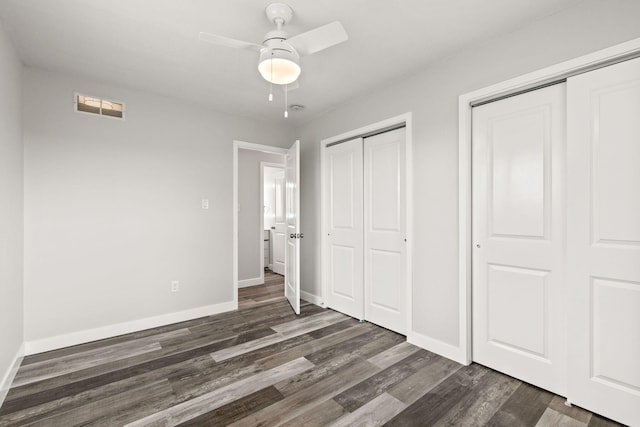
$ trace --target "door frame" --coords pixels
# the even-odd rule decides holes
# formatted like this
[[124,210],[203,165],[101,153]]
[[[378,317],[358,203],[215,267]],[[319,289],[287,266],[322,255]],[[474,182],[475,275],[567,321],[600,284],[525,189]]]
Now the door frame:
[[461,95],[459,96],[458,149],[459,155],[458,174],[459,196],[459,281],[459,346],[447,345],[434,350],[447,357],[466,365],[472,363],[472,322],[471,309],[472,287],[472,228],[471,170],[472,164],[472,106],[504,97],[513,95],[539,87],[618,62],[640,56],[640,37],[629,41],[563,62]]
[[[264,189],[264,174],[265,168],[271,168],[285,170],[285,165],[271,162],[260,161],[260,196],[261,204],[263,207],[263,213],[260,217],[260,229],[263,232],[260,234],[261,248],[261,267],[263,279],[264,281],[264,268],[266,267],[264,264],[264,246],[263,242],[264,236],[264,202],[265,198]],[[271,243],[271,234],[270,236],[270,245]]]
[[325,197],[325,187],[326,149],[328,145],[386,131],[404,125],[406,129],[405,139],[406,149],[405,158],[406,212],[405,216],[407,241],[406,254],[406,305],[407,311],[406,322],[407,337],[409,341],[412,333],[412,292],[413,288],[412,263],[413,231],[413,198],[412,145],[412,113],[409,112],[361,127],[320,141],[320,227],[320,264],[321,300],[319,305],[326,307],[326,297],[329,292],[327,274],[327,263],[325,254],[327,245],[326,240],[327,226],[324,214],[327,204]]
[[[244,149],[258,151],[273,154],[279,154],[286,155],[287,149],[279,147],[259,144],[236,140],[233,140],[233,198],[232,207],[233,229],[233,303],[234,309],[238,309],[238,268],[239,264],[238,247],[238,163],[239,149]],[[263,244],[261,244],[261,259],[260,263],[263,264],[264,259]],[[264,267],[261,270],[261,277],[264,277]],[[264,215],[260,215],[262,224]]]

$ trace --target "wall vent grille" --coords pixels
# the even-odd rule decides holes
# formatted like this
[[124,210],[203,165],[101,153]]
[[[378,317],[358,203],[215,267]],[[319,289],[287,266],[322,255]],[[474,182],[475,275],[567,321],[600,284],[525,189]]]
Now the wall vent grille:
[[97,115],[119,119],[124,119],[124,103],[92,96],[76,93],[74,96],[74,107],[76,112],[88,114]]

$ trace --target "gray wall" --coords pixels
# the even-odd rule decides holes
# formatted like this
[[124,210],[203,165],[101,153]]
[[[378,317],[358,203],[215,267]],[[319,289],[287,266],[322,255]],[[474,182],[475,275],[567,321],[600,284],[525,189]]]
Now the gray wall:
[[[233,140],[256,141],[271,145],[281,145],[293,139],[285,129],[270,124],[222,114],[200,106],[143,92],[128,90],[25,67],[24,81],[25,207],[25,334],[28,341],[232,301],[232,168]],[[72,105],[74,91],[124,101],[127,119],[123,121],[75,113]],[[181,292],[170,293],[171,280],[180,280]],[[210,198],[210,209],[201,209],[201,198]]]
[[418,334],[456,346],[459,344],[458,325],[458,95],[640,36],[640,2],[628,0],[593,0],[538,21],[503,37],[460,52],[427,67],[420,73],[403,79],[397,83],[381,84],[381,89],[340,107],[299,128],[298,135],[302,142],[301,177],[301,206],[305,237],[302,243],[301,285],[303,290],[321,296],[320,263],[320,140],[407,112],[413,112],[413,220],[414,224],[413,253],[413,330]]
[[[232,300],[232,140],[239,140],[286,147],[298,136],[301,140],[301,222],[303,226],[301,284],[304,291],[320,295],[320,195],[319,140],[406,112],[413,112],[414,288],[414,332],[454,345],[458,344],[458,310],[457,99],[460,94],[636,37],[640,37],[640,2],[633,0],[589,0],[505,36],[447,57],[398,82],[383,83],[378,91],[354,100],[294,130],[215,112],[208,108],[143,92],[124,89],[28,68],[23,73],[25,167],[24,256],[25,340],[34,340],[228,301]],[[22,339],[22,157],[20,115],[20,66],[4,36],[0,34],[0,231],[2,239],[0,282],[0,375],[6,370]],[[125,122],[81,115],[72,111],[73,91],[123,100],[128,114]],[[181,280],[182,289],[178,294],[169,292],[171,280]],[[200,198],[210,198],[210,210],[200,209]]]
[[[0,25],[0,388],[10,369],[23,341],[23,175],[22,115],[21,80],[22,65]],[[0,389],[0,403],[5,395]]]
[[[238,155],[238,201],[240,208],[238,215],[238,280],[255,279],[261,277],[260,266],[260,248],[263,243],[258,239],[262,234],[260,223],[263,211],[260,199],[260,162],[284,163],[284,155],[271,154],[253,150],[240,149]],[[287,141],[290,145],[294,140],[282,141],[286,145]],[[252,142],[262,143],[260,140]]]

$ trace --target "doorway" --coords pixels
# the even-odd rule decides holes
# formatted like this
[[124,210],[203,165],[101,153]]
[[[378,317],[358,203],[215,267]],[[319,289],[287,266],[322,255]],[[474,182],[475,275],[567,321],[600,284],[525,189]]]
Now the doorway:
[[299,145],[298,141],[289,149],[238,141],[234,141],[233,153],[233,282],[234,302],[237,308],[238,300],[238,288],[264,284],[264,207],[262,197],[263,193],[260,162],[276,163],[285,168],[285,215],[287,222],[287,228],[285,250],[285,295],[289,300],[294,311],[299,315],[299,240],[300,236],[298,216],[299,170]]

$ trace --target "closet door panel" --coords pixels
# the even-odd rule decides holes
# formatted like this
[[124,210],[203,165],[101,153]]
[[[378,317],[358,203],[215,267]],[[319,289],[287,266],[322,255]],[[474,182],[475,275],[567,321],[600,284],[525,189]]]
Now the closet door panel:
[[568,79],[568,226],[567,230],[568,252],[568,305],[571,311],[569,326],[570,378],[569,399],[578,404],[628,425],[640,425],[640,305],[640,59],[634,59]]
[[473,108],[473,273],[473,360],[497,370],[559,394],[566,393],[566,348],[565,344],[566,316],[564,302],[564,250],[565,86],[560,84]]
[[405,170],[405,129],[401,128],[364,139],[364,211],[365,319],[394,331],[405,334],[407,330],[406,295],[406,269]]
[[328,287],[327,306],[359,319],[364,318],[363,275],[363,175],[362,137],[326,148],[325,177],[325,200],[326,204],[325,219],[327,225],[326,248],[326,259]]

